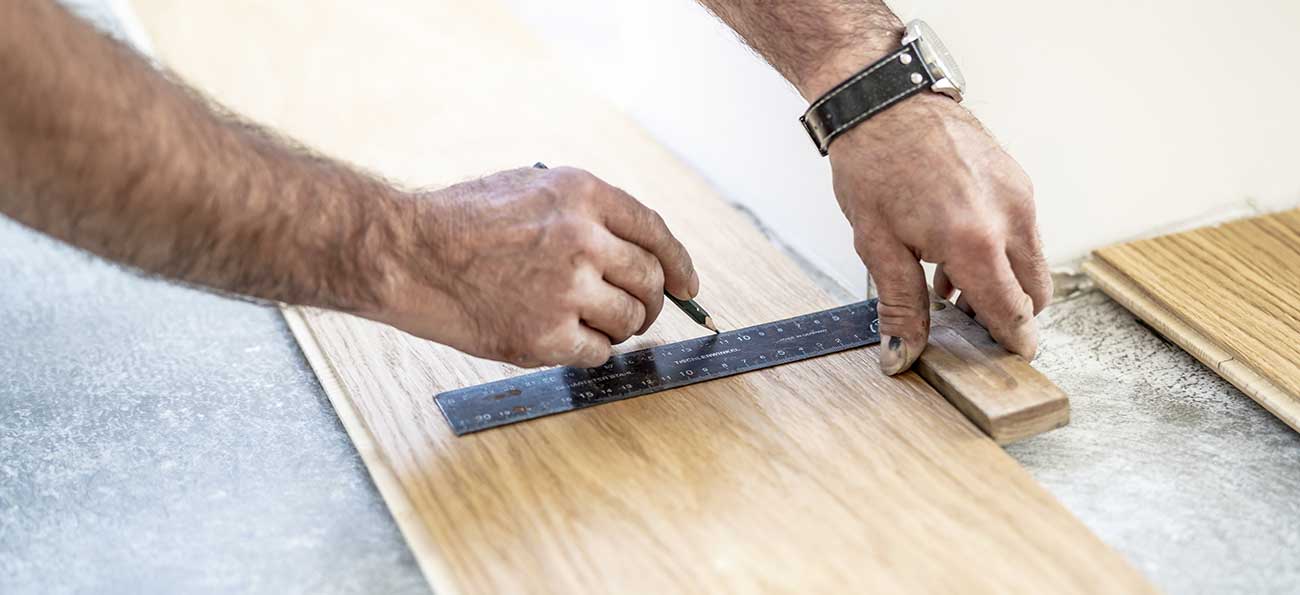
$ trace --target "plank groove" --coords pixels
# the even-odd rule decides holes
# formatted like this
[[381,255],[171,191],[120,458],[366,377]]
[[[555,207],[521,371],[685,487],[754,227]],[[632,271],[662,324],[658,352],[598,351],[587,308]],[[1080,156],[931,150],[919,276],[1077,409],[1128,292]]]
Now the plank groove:
[[[1129,565],[1094,536],[985,435],[915,374],[881,377],[872,347],[455,438],[432,401],[435,392],[518,373],[511,366],[478,360],[370,322],[333,312],[289,308],[286,317],[436,593],[675,592],[1145,592],[1151,588]],[[395,1],[378,10],[359,3],[283,0],[275,3],[136,0],[164,61],[229,105],[313,145],[411,185],[442,182],[536,162],[581,164],[656,207],[696,256],[706,304],[720,324],[732,329],[835,305],[704,181],[623,116],[567,78],[507,13],[491,2]],[[695,336],[700,329],[682,315],[668,311],[650,333],[626,349]]]
[[1294,428],[1300,431],[1300,209],[1104,248],[1094,253],[1096,261],[1087,266],[1089,272],[1108,293]]

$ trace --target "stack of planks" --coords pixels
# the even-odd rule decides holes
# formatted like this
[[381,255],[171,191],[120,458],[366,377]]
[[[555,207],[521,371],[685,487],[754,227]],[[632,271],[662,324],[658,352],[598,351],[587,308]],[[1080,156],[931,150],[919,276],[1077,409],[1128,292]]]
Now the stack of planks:
[[1104,291],[1293,428],[1300,431],[1300,209],[1103,248],[1084,267]]
[[[878,371],[874,347],[455,438],[431,398],[437,392],[518,373],[515,368],[469,357],[373,323],[336,313],[290,308],[286,317],[436,593],[715,592],[1149,592],[1146,581],[1082,525],[990,439],[914,373],[886,379]],[[135,0],[163,61],[224,103],[321,149],[411,185],[442,183],[535,162],[581,165],[654,206],[692,251],[704,283],[703,298],[719,323],[731,329],[835,305],[700,178],[609,105],[579,87],[496,2],[396,0],[378,8],[361,3],[308,1],[191,3],[180,0]],[[676,312],[668,312],[632,349],[692,336],[700,329]]]

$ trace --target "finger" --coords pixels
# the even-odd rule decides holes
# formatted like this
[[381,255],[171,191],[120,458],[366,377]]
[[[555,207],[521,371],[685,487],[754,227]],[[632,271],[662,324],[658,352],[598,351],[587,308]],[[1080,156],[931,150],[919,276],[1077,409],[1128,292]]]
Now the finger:
[[1053,295],[1053,285],[1049,269],[1041,250],[1041,244],[1036,234],[1030,234],[1031,240],[1026,244],[1009,247],[1006,253],[1012,269],[1023,291],[1031,298],[1033,305],[1033,314],[1037,316],[1050,302]]
[[612,346],[607,336],[600,332],[584,325],[579,325],[576,334],[576,340],[574,356],[566,365],[578,367],[591,368],[602,365],[609,360],[612,355]]
[[583,323],[589,327],[605,334],[611,343],[616,344],[623,342],[641,328],[647,312],[641,302],[625,291],[602,280],[597,280],[583,288],[583,302],[579,307],[578,314]]
[[655,320],[662,310],[664,299],[664,274],[659,260],[643,248],[609,234],[600,239],[599,261],[597,264],[601,269],[605,281],[635,297],[644,308],[644,320],[635,333],[639,335],[645,332]]
[[686,249],[671,232],[660,215],[620,189],[606,184],[598,199],[603,206],[601,210],[606,227],[617,236],[639,246],[655,256],[659,260],[664,276],[664,288],[679,299],[692,299],[699,293],[699,279],[690,256]]
[[538,359],[546,365],[562,365],[591,368],[601,365],[607,361],[612,354],[612,347],[606,335],[574,320],[570,325],[551,334],[542,341],[539,347],[540,355]]
[[532,355],[522,354],[509,359],[508,363],[521,368],[533,368],[542,366],[543,362]]
[[937,265],[933,278],[933,287],[936,294],[945,300],[950,300],[955,292],[955,288],[944,270],[944,265],[941,263]]
[[960,295],[956,303],[957,308],[970,317],[975,318],[975,312],[964,295]]
[[977,252],[964,256],[962,261],[950,263],[946,271],[957,287],[961,288],[962,294],[958,302],[965,301],[974,312],[976,318],[989,332],[992,337],[1008,351],[1018,354],[1031,361],[1037,352],[1037,329],[1033,317],[1034,302],[1020,285],[1003,250],[998,250],[981,257]]
[[927,344],[929,325],[929,299],[924,270],[914,253],[893,237],[877,237],[867,241],[859,252],[877,286],[879,299],[878,312],[881,339],[880,364],[882,372],[888,375],[895,375],[908,369],[922,352]]

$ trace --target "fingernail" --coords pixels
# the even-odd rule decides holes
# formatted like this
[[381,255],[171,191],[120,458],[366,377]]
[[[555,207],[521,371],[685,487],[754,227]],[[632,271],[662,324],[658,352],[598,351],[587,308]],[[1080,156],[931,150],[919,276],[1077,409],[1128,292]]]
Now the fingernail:
[[688,290],[690,299],[694,299],[698,295],[700,287],[700,280],[697,272],[692,271]]
[[882,373],[892,376],[905,371],[911,364],[910,350],[902,338],[882,334],[882,348],[879,355],[879,362]]
[[1025,357],[1027,361],[1032,362],[1036,359],[1040,349],[1037,325],[1032,319],[1027,325],[1024,333],[1025,339],[1024,347]]

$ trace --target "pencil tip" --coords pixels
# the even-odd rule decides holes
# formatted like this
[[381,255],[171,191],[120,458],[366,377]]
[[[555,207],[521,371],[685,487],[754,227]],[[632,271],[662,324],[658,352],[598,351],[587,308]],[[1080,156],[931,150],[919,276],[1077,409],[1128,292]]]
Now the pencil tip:
[[711,316],[706,316],[704,322],[704,326],[709,329],[713,331],[715,334],[719,334],[720,332],[718,328],[714,323]]

